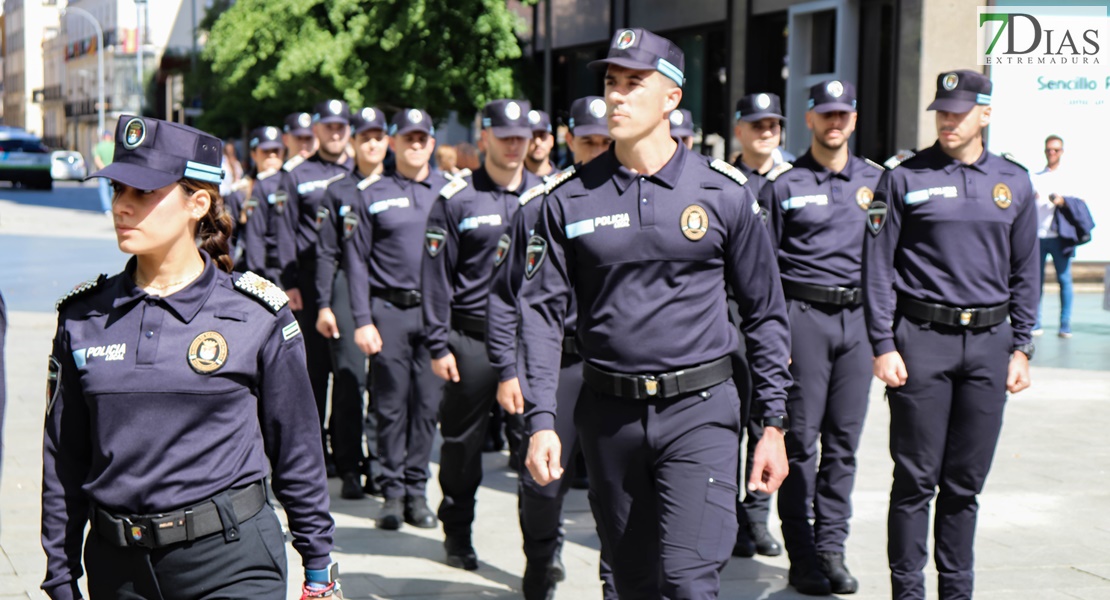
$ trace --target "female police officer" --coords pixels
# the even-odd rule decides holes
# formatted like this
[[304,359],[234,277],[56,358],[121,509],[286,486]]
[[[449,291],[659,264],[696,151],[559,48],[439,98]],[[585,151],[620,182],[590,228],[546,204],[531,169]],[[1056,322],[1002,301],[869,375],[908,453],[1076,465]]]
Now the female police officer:
[[81,544],[86,522],[91,525],[83,553],[91,598],[196,599],[218,597],[271,599],[285,596],[285,562],[280,524],[268,503],[263,480],[272,464],[273,488],[287,511],[294,542],[306,569],[305,597],[333,596],[337,590],[330,555],[334,525],[329,513],[321,446],[315,416],[300,330],[278,288],[252,273],[232,275],[227,240],[231,225],[219,194],[221,141],[197,130],[172,123],[124,115],[117,124],[114,163],[94,175],[112,180],[115,190],[112,208],[119,248],[132,256],[122,273],[84,283],[59,301],[58,327],[51,354],[44,442],[42,541],[49,561],[43,588],[53,600],[80,598]]

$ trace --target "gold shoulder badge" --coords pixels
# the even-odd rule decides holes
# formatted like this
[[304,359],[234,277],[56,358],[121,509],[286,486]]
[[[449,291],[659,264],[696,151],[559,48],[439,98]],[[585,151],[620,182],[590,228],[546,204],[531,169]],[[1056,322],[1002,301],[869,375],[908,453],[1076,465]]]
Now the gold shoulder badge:
[[862,186],[857,190],[855,198],[858,206],[863,210],[867,210],[874,196],[873,190],[866,186]]
[[792,163],[788,162],[783,162],[773,168],[767,173],[766,178],[768,182],[773,182],[784,173],[792,169],[793,167]]
[[525,191],[520,197],[520,205],[523,206],[536,197],[542,196],[546,187],[546,184],[541,183]]
[[62,307],[72,300],[85,295],[95,289],[106,280],[106,275],[102,274],[96,278],[88,280],[77,285],[69,292],[58,299],[56,303],[56,310],[60,311]]
[[189,364],[197,373],[206,374],[214,372],[224,365],[228,357],[228,346],[224,337],[216,331],[207,331],[196,336],[189,345],[187,357]]
[[267,169],[269,170],[262,171],[257,174],[256,179],[258,181],[262,181],[270,177],[279,172],[279,169]]
[[450,199],[460,191],[469,185],[463,176],[457,176],[453,179],[442,188],[439,195],[446,199]]
[[899,150],[894,156],[893,156],[884,161],[883,165],[886,169],[891,170],[897,167],[907,160],[915,156],[915,152],[907,149]]
[[562,184],[570,180],[575,175],[576,171],[575,167],[573,165],[557,174],[548,181],[544,189],[544,193],[549,194]]
[[381,179],[380,174],[376,174],[368,177],[362,180],[356,185],[359,190],[365,190],[372,185]]
[[1007,209],[1012,203],[1013,197],[1012,192],[1008,186],[1004,183],[999,183],[993,187],[992,198],[997,206],[1002,209]]
[[686,238],[692,241],[697,241],[703,238],[708,230],[709,222],[708,215],[704,208],[698,205],[690,205],[684,209],[681,215],[680,222],[681,231]]
[[298,154],[286,162],[283,166],[283,170],[289,172],[304,162],[304,157]]
[[1023,170],[1028,171],[1028,168],[1017,160],[1014,155],[1008,152],[1003,152],[1001,156],[1012,163],[1018,166]]
[[246,271],[237,278],[234,284],[235,288],[244,293],[257,299],[275,314],[288,303],[288,297],[279,287],[268,280],[250,271]]
[[725,175],[739,184],[742,185],[746,184],[748,180],[746,176],[738,169],[724,160],[716,159],[711,161],[709,166],[713,169]]
[[864,157],[866,158],[863,159],[865,163],[881,171],[884,170],[884,167],[868,158]]

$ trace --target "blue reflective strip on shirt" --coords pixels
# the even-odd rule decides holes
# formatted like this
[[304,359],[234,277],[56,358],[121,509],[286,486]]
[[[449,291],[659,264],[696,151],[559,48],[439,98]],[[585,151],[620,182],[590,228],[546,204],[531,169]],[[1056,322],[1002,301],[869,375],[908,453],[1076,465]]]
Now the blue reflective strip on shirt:
[[904,198],[904,202],[908,205],[914,204],[928,200],[930,197],[929,190],[925,189],[908,192]]
[[85,366],[86,362],[86,349],[79,349],[72,352],[72,353],[76,367],[81,368]]
[[807,196],[799,196],[791,197],[781,202],[782,210],[788,210],[804,207],[809,204],[828,205],[828,200],[827,195],[809,195]]
[[593,219],[588,219],[568,224],[566,227],[566,235],[568,239],[570,239],[593,232],[595,231]]

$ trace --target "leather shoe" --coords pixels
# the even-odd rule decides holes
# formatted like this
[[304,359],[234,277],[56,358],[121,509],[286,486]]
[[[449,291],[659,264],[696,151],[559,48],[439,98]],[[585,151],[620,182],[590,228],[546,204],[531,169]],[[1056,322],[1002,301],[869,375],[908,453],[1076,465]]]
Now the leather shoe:
[[378,514],[376,521],[378,529],[391,530],[397,530],[401,527],[402,521],[402,498],[387,498],[384,503]]
[[364,498],[365,496],[360,480],[360,476],[357,473],[349,472],[342,475],[342,483],[340,495],[342,499],[349,499],[356,500]]
[[437,527],[437,516],[429,509],[425,496],[409,496],[405,500],[404,518],[405,522],[419,528],[429,529]]
[[814,561],[810,559],[796,563],[792,563],[789,572],[788,580],[790,585],[796,589],[801,594],[818,596],[831,595],[831,585],[829,580]]
[[755,545],[756,552],[761,555],[766,556],[777,556],[781,555],[783,550],[780,542],[773,537],[769,532],[766,523],[756,523],[754,522],[749,524],[749,534]]
[[859,584],[857,579],[851,575],[844,562],[845,554],[837,552],[819,552],[818,557],[818,562],[820,569],[828,579],[830,583],[831,592],[837,594],[852,594],[858,591]]
[[750,558],[754,556],[756,552],[756,547],[755,543],[752,539],[747,526],[742,523],[738,529],[737,538],[732,551],[732,555],[736,557]]
[[478,562],[476,553],[472,545],[469,535],[467,536],[448,536],[444,543],[446,551],[446,564],[452,567],[467,570],[478,570]]
[[527,566],[522,581],[522,592],[525,600],[554,600],[557,583],[566,579],[565,567],[561,559],[561,552],[557,551],[544,566],[536,566],[530,561]]

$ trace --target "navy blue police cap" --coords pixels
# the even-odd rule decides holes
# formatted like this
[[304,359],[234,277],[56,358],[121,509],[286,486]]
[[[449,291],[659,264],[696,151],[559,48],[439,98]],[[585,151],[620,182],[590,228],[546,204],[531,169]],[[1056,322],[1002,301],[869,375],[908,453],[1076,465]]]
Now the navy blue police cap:
[[969,70],[957,70],[942,73],[938,76],[936,93],[934,101],[928,106],[927,110],[936,110],[955,113],[964,113],[969,111],[976,105],[991,105],[992,82],[983,74]]
[[550,133],[552,132],[551,120],[549,115],[543,111],[532,109],[528,114],[528,120],[533,133],[542,131]]
[[313,135],[311,128],[312,122],[312,116],[306,112],[295,112],[285,116],[283,129],[284,133],[299,137],[308,136]]
[[266,150],[280,150],[284,147],[281,137],[281,132],[278,128],[270,126],[264,126],[252,130],[249,139],[249,146],[251,150],[259,149]]
[[655,70],[674,81],[681,87],[685,83],[684,70],[684,52],[670,40],[645,29],[639,28],[631,28],[617,31],[612,40],[606,58],[590,62],[588,68],[601,71],[611,64],[635,70]]
[[852,83],[835,79],[821,82],[811,87],[807,107],[808,109],[820,114],[831,112],[856,112],[856,89]]
[[350,110],[348,104],[344,101],[336,99],[330,99],[316,104],[314,108],[312,119],[313,124],[318,123],[328,124],[329,123],[338,123],[349,124],[350,120]]
[[781,100],[777,94],[769,93],[756,93],[743,96],[737,101],[735,119],[739,121],[753,122],[768,118],[773,118],[781,120],[785,118],[782,113]]
[[184,179],[189,179],[218,184],[224,179],[221,165],[223,144],[220,139],[191,127],[159,119],[122,115],[117,123],[113,163],[88,177],[102,177],[141,190],[156,190]]
[[435,132],[434,125],[430,116],[427,112],[421,109],[413,108],[408,108],[400,111],[395,114],[391,121],[389,132],[391,136],[395,135],[400,136],[416,131],[423,132],[430,136],[434,136]]
[[498,138],[520,137],[527,138],[532,138],[532,128],[528,119],[528,114],[531,110],[531,104],[527,101],[503,99],[488,102],[482,112],[482,128],[491,128],[494,136]]
[[568,126],[573,136],[598,135],[608,135],[607,116],[607,107],[603,98],[599,96],[588,96],[575,100],[571,105]]
[[694,135],[692,115],[687,109],[675,109],[669,114],[670,130],[671,136],[675,138],[680,138],[691,137]]
[[366,107],[350,115],[350,123],[353,135],[357,135],[364,132],[377,129],[377,130],[388,131],[388,123],[384,112],[379,109],[372,107]]

